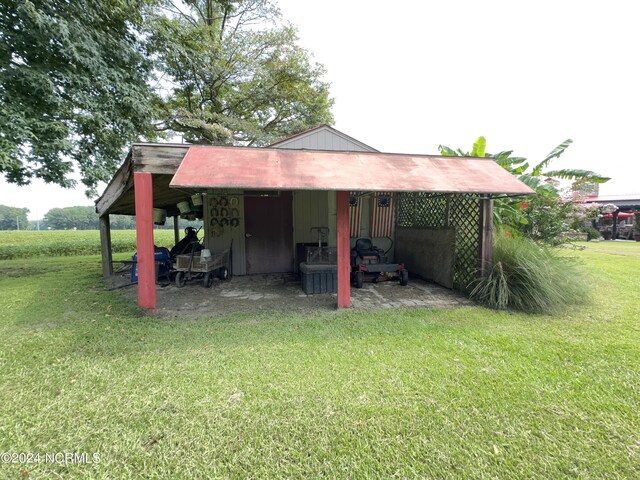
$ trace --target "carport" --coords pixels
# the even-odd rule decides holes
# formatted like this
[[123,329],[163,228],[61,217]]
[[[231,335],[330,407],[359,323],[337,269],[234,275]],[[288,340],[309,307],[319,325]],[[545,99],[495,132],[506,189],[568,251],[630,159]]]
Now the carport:
[[[348,308],[350,304],[350,201],[355,197],[383,193],[396,199],[394,217],[397,228],[402,229],[403,247],[407,254],[421,250],[428,243],[432,253],[450,238],[442,233],[456,229],[463,235],[471,235],[474,239],[471,256],[473,274],[490,263],[492,239],[492,202],[497,196],[531,194],[532,190],[490,159],[480,158],[395,154],[375,152],[287,150],[272,148],[254,148],[145,144],[136,144],[101,198],[97,201],[97,210],[100,215],[104,275],[112,273],[108,214],[136,213],[139,284],[137,301],[142,308],[156,309],[155,265],[153,239],[153,208],[163,208],[177,220],[176,204],[190,193],[234,192],[237,196],[286,192],[324,192],[331,205],[330,214],[335,222],[335,244],[337,251],[337,308]],[[455,225],[456,217],[461,223],[473,224],[472,230]],[[422,257],[418,252],[413,261],[420,262]],[[431,239],[423,243],[423,232]]]

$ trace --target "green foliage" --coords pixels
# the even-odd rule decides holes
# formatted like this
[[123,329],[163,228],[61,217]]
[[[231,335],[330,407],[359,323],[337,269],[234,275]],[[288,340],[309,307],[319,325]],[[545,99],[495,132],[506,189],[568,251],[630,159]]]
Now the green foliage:
[[[54,208],[48,211],[44,216],[44,221],[48,228],[55,230],[94,230],[99,229],[99,218],[93,206],[72,206],[74,207]],[[122,215],[112,215],[110,221],[111,230],[135,229],[135,217]]]
[[[552,160],[561,156],[573,141],[569,138],[557,146],[539,163],[530,169],[526,157],[512,157],[513,150],[501,152],[497,154],[485,153],[486,139],[481,136],[475,141],[472,153],[465,153],[459,149],[455,150],[440,144],[439,151],[446,156],[486,156],[492,158],[500,165],[512,174],[517,175],[520,180],[536,190],[541,188],[548,191],[555,191],[554,187],[544,180],[548,177],[553,177],[577,180],[582,182],[605,183],[610,179],[591,171],[578,169],[545,170]],[[480,151],[485,155],[479,155]]]
[[478,157],[485,157],[486,141],[485,137],[481,136],[480,136],[473,145],[473,150],[472,148],[471,156]]
[[66,1],[58,0],[8,0],[0,3],[0,171],[10,183],[26,184],[35,177],[67,187],[75,185],[70,175],[76,167],[89,194],[99,181],[108,181],[121,161],[124,148],[133,141],[180,135],[192,143],[262,145],[319,124],[333,122],[329,85],[321,80],[324,67],[311,61],[308,53],[297,45],[295,28],[281,23],[279,11],[270,0],[189,0],[182,2],[159,0]]
[[528,238],[513,235],[506,231],[498,231],[494,238],[493,262],[488,276],[475,280],[471,294],[471,298],[488,307],[498,309],[510,309],[536,313],[554,313],[586,301],[588,297],[588,289],[586,281],[572,259],[559,255],[557,251],[549,247],[542,246]]
[[9,182],[25,184],[35,177],[67,187],[75,183],[68,177],[76,165],[89,192],[94,189],[98,181],[107,181],[121,160],[124,145],[141,137],[153,138],[155,134],[152,124],[154,108],[149,100],[154,97],[149,86],[152,64],[146,57],[139,29],[142,19],[140,7],[144,2],[131,0],[91,1],[8,0],[0,3],[0,170]]
[[161,129],[182,135],[191,143],[220,144],[264,145],[316,125],[334,122],[330,110],[333,101],[329,97],[329,85],[321,80],[324,70],[322,66],[311,62],[308,53],[296,44],[297,37],[294,27],[281,24],[279,9],[269,0],[242,0],[238,1],[192,0],[181,5],[171,2],[161,2],[161,8],[156,9],[147,25],[153,54],[157,59],[157,68],[163,72],[172,89],[163,96]]
[[485,137],[481,136],[474,142],[473,147],[471,152],[465,152],[460,149],[454,150],[448,147],[443,145],[439,145],[438,149],[443,156],[462,156],[481,157],[485,157],[486,141]]
[[526,158],[513,156],[512,150],[491,154],[485,152],[486,140],[481,136],[475,142],[471,153],[466,153],[459,149],[454,150],[441,144],[438,148],[443,156],[484,156],[489,157],[536,192],[535,196],[503,199],[495,199],[494,204],[494,224],[498,226],[509,226],[519,231],[529,238],[553,244],[558,242],[557,235],[567,229],[575,209],[571,203],[562,200],[554,184],[545,180],[549,177],[575,180],[581,186],[596,183],[604,183],[610,179],[591,171],[578,169],[546,170],[552,160],[560,157],[573,142],[569,138],[557,146],[540,162],[531,169]]
[[4,205],[0,205],[0,230],[27,230],[30,226],[27,216],[30,211],[26,208],[22,208],[12,207]]
[[[32,231],[8,232],[0,232],[0,260],[20,259],[36,257],[50,257],[88,255],[95,255],[100,253],[100,238],[99,231],[94,230],[76,231],[71,230],[63,231]],[[133,254],[136,250],[136,238],[134,230],[112,231],[112,253],[129,253]],[[155,245],[171,248],[174,244],[173,230],[159,230],[154,230]]]
[[601,238],[601,234],[599,230],[593,227],[582,227],[578,230],[580,231],[587,234],[587,240],[589,241]]
[[635,220],[634,227],[634,232],[636,235],[640,235],[640,212],[635,212],[634,217],[634,222]]
[[558,196],[542,192],[528,198],[522,204],[522,212],[528,222],[518,225],[517,228],[525,237],[552,245],[562,243],[567,240],[563,240],[558,236],[562,233],[568,231],[571,227],[569,223],[575,211],[575,205],[571,202],[565,201]]
[[73,206],[75,207],[55,208],[51,209],[45,214],[44,219],[49,228],[56,230],[67,230],[71,229],[86,230],[94,230],[99,228],[99,218],[95,211],[95,208],[91,206]]
[[547,167],[551,160],[555,158],[559,158],[570,145],[573,141],[571,139],[567,139],[552,150],[540,163],[533,167],[532,172],[532,176],[549,175],[547,174],[543,174],[542,171]]

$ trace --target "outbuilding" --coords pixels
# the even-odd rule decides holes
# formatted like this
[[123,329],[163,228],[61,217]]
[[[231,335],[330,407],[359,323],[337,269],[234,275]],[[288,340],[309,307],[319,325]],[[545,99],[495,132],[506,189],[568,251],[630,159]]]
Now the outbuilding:
[[305,247],[319,243],[336,251],[338,295],[337,308],[350,307],[350,250],[357,237],[368,237],[390,249],[389,255],[409,263],[412,273],[450,288],[464,289],[490,263],[492,238],[492,202],[496,197],[529,194],[534,192],[489,158],[451,157],[383,153],[327,125],[322,125],[263,148],[141,143],[133,145],[124,162],[95,204],[100,217],[103,273],[105,277],[113,274],[109,214],[136,215],[138,270],[138,303],[143,308],[155,310],[156,300],[153,211],[160,208],[173,218],[178,240],[179,204],[201,194],[205,247],[215,253],[233,245],[231,262],[234,276],[296,271],[304,258]]

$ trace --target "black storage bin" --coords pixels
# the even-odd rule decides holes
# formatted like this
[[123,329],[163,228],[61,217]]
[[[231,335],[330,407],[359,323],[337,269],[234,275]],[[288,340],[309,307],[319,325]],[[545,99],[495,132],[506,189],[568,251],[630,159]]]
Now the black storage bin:
[[337,293],[337,266],[328,264],[322,265],[308,265],[304,262],[300,264],[300,269],[303,290],[306,294]]

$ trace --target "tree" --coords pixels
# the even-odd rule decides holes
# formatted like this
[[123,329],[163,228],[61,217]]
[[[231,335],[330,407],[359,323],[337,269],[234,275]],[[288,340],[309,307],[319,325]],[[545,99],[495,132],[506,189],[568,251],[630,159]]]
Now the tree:
[[9,182],[25,184],[35,177],[70,188],[75,182],[68,177],[76,166],[86,187],[91,191],[98,181],[107,181],[121,161],[123,146],[141,137],[154,138],[157,133],[153,127],[154,111],[154,95],[148,83],[153,65],[146,56],[143,36],[139,33],[143,18],[141,7],[146,0],[118,0],[102,1],[80,0],[4,0],[0,4],[0,170]]
[[0,205],[0,230],[25,230],[29,229],[29,224],[27,216],[29,212],[29,209],[12,207],[4,205]]
[[53,229],[60,230],[76,229],[81,230],[90,230],[99,228],[99,218],[93,206],[74,206],[72,207],[58,208],[54,208],[50,210],[45,214],[44,219],[49,227]]
[[333,123],[329,85],[321,80],[324,67],[311,61],[307,52],[296,44],[296,29],[281,22],[279,10],[268,0],[73,0],[5,0],[0,3],[0,171],[10,183],[26,184],[35,177],[67,187],[75,185],[70,175],[77,168],[89,193],[93,192],[98,181],[108,181],[122,159],[124,147],[133,141],[182,136],[191,143],[262,145],[321,123]]
[[169,90],[163,95],[161,131],[182,134],[188,142],[214,144],[263,145],[318,124],[334,122],[330,110],[333,101],[329,97],[329,85],[321,80],[324,70],[321,65],[311,62],[307,52],[296,44],[296,31],[291,25],[281,25],[279,10],[268,0],[186,0],[180,3],[168,0],[153,15],[148,24],[151,48],[157,59],[157,65]]
[[120,230],[135,229],[136,226],[135,221],[135,216],[123,215],[110,215],[110,226],[112,230]]

